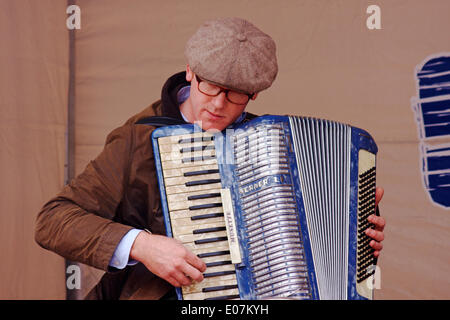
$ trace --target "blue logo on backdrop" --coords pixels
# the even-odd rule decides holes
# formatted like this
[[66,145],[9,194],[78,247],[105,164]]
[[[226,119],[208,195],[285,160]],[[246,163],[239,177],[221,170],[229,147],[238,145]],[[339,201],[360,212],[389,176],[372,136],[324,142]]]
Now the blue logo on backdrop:
[[412,107],[415,113],[419,133],[421,157],[421,168],[424,186],[429,195],[432,202],[445,208],[450,209],[450,53],[444,53],[428,57],[423,63],[416,68],[417,97],[412,97]]

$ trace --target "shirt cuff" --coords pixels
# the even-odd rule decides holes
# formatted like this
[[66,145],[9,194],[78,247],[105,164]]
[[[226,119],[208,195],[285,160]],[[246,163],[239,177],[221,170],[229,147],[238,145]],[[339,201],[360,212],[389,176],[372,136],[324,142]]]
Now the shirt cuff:
[[129,265],[134,265],[138,263],[138,261],[129,258],[130,254],[131,248],[138,234],[144,230],[136,229],[132,229],[123,237],[117,246],[111,259],[108,265],[117,269],[122,269]]

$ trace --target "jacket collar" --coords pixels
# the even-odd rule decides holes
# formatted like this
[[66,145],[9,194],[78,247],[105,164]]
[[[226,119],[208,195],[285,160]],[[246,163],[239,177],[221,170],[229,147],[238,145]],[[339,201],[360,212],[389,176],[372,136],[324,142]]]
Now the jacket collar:
[[181,88],[185,86],[189,86],[190,84],[186,79],[186,72],[184,71],[173,75],[167,80],[162,89],[161,95],[162,105],[161,107],[162,115],[165,116],[183,120],[180,112],[178,100],[177,96],[178,92]]

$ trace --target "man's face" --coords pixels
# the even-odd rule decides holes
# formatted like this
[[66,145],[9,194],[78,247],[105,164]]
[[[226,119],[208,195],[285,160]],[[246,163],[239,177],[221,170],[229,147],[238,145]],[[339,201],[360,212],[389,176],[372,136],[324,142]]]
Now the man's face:
[[227,100],[225,92],[221,92],[218,96],[209,96],[204,94],[198,90],[198,85],[197,80],[193,72],[187,66],[186,80],[191,82],[190,97],[179,107],[187,119],[192,123],[197,122],[204,130],[215,129],[221,131],[234,122],[243,112],[247,104],[243,105],[235,104]]

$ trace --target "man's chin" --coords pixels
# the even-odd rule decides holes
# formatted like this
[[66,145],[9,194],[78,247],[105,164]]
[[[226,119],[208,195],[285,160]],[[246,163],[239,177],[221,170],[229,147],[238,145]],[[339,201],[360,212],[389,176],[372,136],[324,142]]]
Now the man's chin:
[[227,123],[224,123],[224,121],[196,121],[198,122],[194,122],[204,130],[207,131],[215,132],[224,130],[228,125]]
[[213,133],[215,132],[219,132],[225,129],[228,126],[217,126],[213,125],[213,126],[206,127],[202,127],[203,130]]

